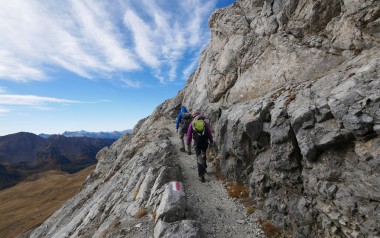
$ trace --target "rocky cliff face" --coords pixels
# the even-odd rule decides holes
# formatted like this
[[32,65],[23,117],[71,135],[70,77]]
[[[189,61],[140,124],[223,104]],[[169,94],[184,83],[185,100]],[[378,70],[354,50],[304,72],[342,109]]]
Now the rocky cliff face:
[[[179,229],[182,225],[184,206],[181,207],[181,214],[177,216],[175,208],[173,217],[159,212],[159,206],[167,184],[172,181],[181,181],[181,171],[173,154],[175,148],[168,139],[170,132],[166,127],[169,120],[160,114],[160,108],[155,113],[142,121],[135,128],[132,140],[127,133],[108,148],[103,148],[97,155],[98,164],[95,170],[86,180],[80,193],[75,196],[43,224],[31,233],[29,237],[118,237],[153,237],[156,216],[170,217],[180,223],[175,226]],[[188,224],[184,221],[189,227],[193,223]]]
[[[212,36],[211,42],[201,55],[199,67],[189,79],[186,87],[174,98],[161,104],[153,114],[139,123],[134,130],[134,138],[128,143],[122,138],[110,147],[99,152],[97,170],[88,178],[81,192],[64,206],[50,219],[32,233],[31,237],[113,237],[117,235],[136,237],[153,235],[154,224],[146,217],[132,220],[147,212],[153,219],[162,201],[166,183],[175,180],[181,180],[180,168],[176,162],[169,136],[168,123],[173,120],[181,105],[200,111],[208,117],[213,128],[221,171],[231,179],[249,184],[251,198],[256,204],[256,216],[291,231],[293,237],[380,237],[380,175],[380,4],[378,0],[286,0],[282,1],[266,0],[239,0],[230,7],[216,11],[209,20]],[[191,221],[182,221],[177,231],[195,224]],[[171,237],[163,232],[156,232],[155,236]]]
[[200,65],[183,91],[183,104],[192,109],[199,110],[208,116],[215,130],[222,171],[232,179],[250,183],[251,196],[255,201],[260,218],[270,220],[279,226],[291,229],[294,237],[332,237],[336,236],[359,237],[372,237],[380,235],[380,182],[379,178],[380,166],[380,47],[380,1],[300,0],[277,1],[269,0],[239,0],[231,7],[217,11],[209,20],[212,36],[211,42],[201,56]]

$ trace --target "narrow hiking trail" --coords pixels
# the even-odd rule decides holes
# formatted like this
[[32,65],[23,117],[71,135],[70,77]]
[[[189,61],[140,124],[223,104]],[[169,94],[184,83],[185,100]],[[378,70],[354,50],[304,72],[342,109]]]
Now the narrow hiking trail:
[[222,182],[215,177],[215,167],[209,162],[205,177],[207,182],[202,183],[198,178],[196,158],[193,149],[191,155],[180,151],[180,139],[174,128],[168,128],[172,131],[171,141],[175,145],[182,171],[184,184],[189,212],[188,217],[200,222],[205,233],[205,237],[230,238],[265,237],[258,223],[252,216],[248,216],[245,207],[235,199],[229,197],[227,192]]

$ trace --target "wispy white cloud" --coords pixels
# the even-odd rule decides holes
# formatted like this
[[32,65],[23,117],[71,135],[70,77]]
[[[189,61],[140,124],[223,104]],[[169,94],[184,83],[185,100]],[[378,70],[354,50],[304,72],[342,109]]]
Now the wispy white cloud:
[[[15,57],[13,53],[0,48],[0,79],[2,78],[14,81],[40,80],[46,79],[45,73],[41,70],[30,65],[25,64],[22,59]],[[0,45],[1,48],[1,42]]]
[[107,7],[98,1],[87,0],[83,1],[71,0],[47,2],[28,0],[16,0],[2,4],[0,11],[0,54],[0,78],[19,81],[39,80],[47,78],[45,67],[52,66],[59,66],[84,77],[90,78],[97,75],[122,70],[126,71],[135,70],[140,67],[130,50],[124,47],[122,35],[116,26],[117,21]]
[[182,77],[183,75],[182,79],[186,80],[187,78],[193,71],[196,67],[198,62],[196,59],[194,59],[191,64],[182,71]]
[[48,97],[44,97],[32,95],[0,95],[0,105],[26,105],[33,106],[42,105],[46,103],[57,103],[64,104],[81,103],[78,101],[63,99]]
[[128,28],[132,31],[135,44],[135,48],[136,52],[145,63],[152,67],[159,67],[160,63],[156,54],[155,53],[158,49],[157,45],[154,41],[154,38],[150,37],[150,35],[153,31],[153,29],[149,27],[149,25],[144,22],[140,17],[136,15],[136,13],[128,9],[125,14],[125,23]]
[[[74,10],[75,22],[81,24],[81,29],[82,37],[86,39],[88,43],[95,42],[91,45],[94,51],[101,54],[100,57],[105,61],[106,65],[112,69],[114,68],[122,70],[131,70],[139,68],[138,63],[133,58],[134,56],[129,49],[124,47],[123,44],[122,34],[116,26],[117,21],[122,19],[116,19],[112,12],[107,11],[109,3],[105,3],[103,4],[98,1],[89,0],[87,1],[80,1],[72,0],[71,2]],[[101,51],[95,51],[95,49],[99,49]]]
[[11,111],[13,111],[11,109],[7,108],[1,108],[0,106],[0,116],[4,116]]
[[41,106],[33,106],[32,108],[39,110],[46,111],[52,111],[56,108],[51,107]]
[[153,68],[155,77],[163,83],[176,79],[178,70],[182,65],[181,61],[190,55],[198,53],[199,49],[205,45],[209,38],[209,31],[207,27],[207,21],[210,14],[216,3],[215,0],[208,1],[194,0],[170,1],[159,1],[143,0],[138,2],[143,5],[140,9],[135,5],[131,5],[125,13],[124,18],[124,23],[133,36],[135,52],[143,62]]
[[107,99],[103,99],[101,100],[97,100],[98,103],[109,103],[112,101]]
[[6,93],[6,89],[5,88],[0,86],[0,94]]
[[[188,42],[192,45],[202,44],[203,45],[208,38],[208,34],[202,34],[205,30],[204,23],[206,18],[206,24],[210,13],[210,9],[213,9],[217,1],[188,0],[185,1],[180,1],[182,8],[186,11],[188,15],[193,16],[188,22],[187,20],[185,26],[187,30],[186,35],[188,38]],[[196,32],[198,34],[192,34],[192,32]],[[208,27],[207,30],[208,32]]]
[[126,78],[120,80],[123,82],[123,83],[125,87],[132,88],[141,88],[141,83],[139,81],[135,81],[128,79],[124,79]]
[[121,72],[128,72],[138,70],[148,70],[159,79],[162,83],[175,80],[180,69],[183,73],[182,60],[197,53],[199,49],[205,45],[209,38],[209,31],[207,25],[207,20],[215,5],[217,0],[183,0],[179,1],[165,0],[161,1],[147,0],[113,1],[111,5],[108,1],[85,0],[81,1],[73,0],[51,1],[25,0],[13,0],[2,4],[0,11],[0,80],[25,81],[45,80],[49,79],[51,70],[57,67],[65,69],[86,78],[113,77]]

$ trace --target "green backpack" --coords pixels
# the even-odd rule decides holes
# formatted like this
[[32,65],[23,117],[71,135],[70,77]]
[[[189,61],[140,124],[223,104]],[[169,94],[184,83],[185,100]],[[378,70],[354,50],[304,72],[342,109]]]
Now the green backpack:
[[205,128],[205,124],[204,120],[198,119],[194,119],[193,122],[193,129],[197,131],[200,135],[201,134],[203,133]]
[[205,121],[201,119],[195,118],[192,123],[194,134],[193,132],[194,146],[198,147],[201,146],[201,147],[207,145],[208,137],[207,131],[205,129]]

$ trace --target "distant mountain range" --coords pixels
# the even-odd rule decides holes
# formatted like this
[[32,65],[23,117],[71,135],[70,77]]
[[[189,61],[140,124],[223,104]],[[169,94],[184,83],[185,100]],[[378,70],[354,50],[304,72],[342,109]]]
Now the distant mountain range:
[[96,163],[96,155],[98,151],[104,147],[110,146],[116,139],[83,137],[68,137],[61,135],[52,135],[46,138],[30,133],[20,132],[21,133],[12,134],[4,136],[0,136],[0,189],[6,188],[12,186],[18,182],[35,173],[54,169],[73,173]]
[[[61,135],[68,137],[83,137],[100,138],[117,139],[121,136],[126,133],[132,133],[132,129],[128,129],[130,130],[117,131],[107,132],[90,132],[82,130],[80,131],[74,131],[72,132],[66,131]],[[51,134],[39,134],[40,137],[47,138],[53,135]]]

